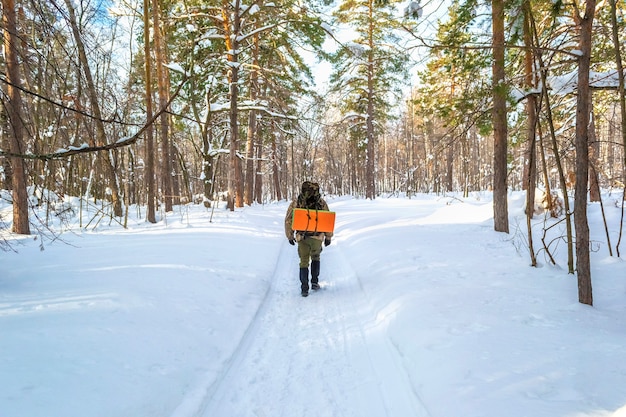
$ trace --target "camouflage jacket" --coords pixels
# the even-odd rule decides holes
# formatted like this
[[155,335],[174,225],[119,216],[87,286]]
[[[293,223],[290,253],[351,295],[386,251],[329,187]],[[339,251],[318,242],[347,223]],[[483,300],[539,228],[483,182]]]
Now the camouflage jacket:
[[[287,210],[285,217],[284,224],[285,230],[285,234],[288,240],[294,240],[294,232],[295,234],[295,240],[300,241],[303,235],[303,232],[297,233],[291,228],[292,224],[293,210],[294,208],[298,208],[298,199],[292,201]],[[333,234],[332,232],[326,233],[319,232],[311,237],[321,240],[328,238],[332,238]],[[322,199],[320,199],[320,204],[321,210],[329,211],[327,203]]]

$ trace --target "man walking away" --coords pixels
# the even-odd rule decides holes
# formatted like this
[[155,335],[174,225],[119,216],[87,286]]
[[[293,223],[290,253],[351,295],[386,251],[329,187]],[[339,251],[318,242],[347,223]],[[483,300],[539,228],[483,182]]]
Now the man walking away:
[[301,296],[306,297],[309,293],[309,262],[311,273],[311,288],[315,290],[319,289],[320,259],[320,255],[322,251],[322,243],[326,246],[331,245],[332,232],[323,232],[293,231],[292,225],[293,212],[295,208],[299,208],[315,210],[329,211],[328,205],[320,195],[319,184],[313,182],[305,181],[301,187],[301,192],[295,200],[288,207],[285,218],[285,231],[288,241],[292,245],[298,244],[298,252],[300,260],[299,268],[299,274],[301,285]]

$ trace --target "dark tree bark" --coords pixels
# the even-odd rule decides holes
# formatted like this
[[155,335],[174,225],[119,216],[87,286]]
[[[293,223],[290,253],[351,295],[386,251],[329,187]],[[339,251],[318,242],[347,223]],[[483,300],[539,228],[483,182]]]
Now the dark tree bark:
[[493,194],[494,216],[494,230],[501,232],[509,233],[507,190],[507,120],[506,97],[505,68],[504,17],[504,0],[493,0],[492,5],[493,37],[493,114],[494,136],[494,163]]
[[[537,121],[537,104],[536,95],[532,94],[526,98],[527,134],[527,149],[525,157],[524,174],[523,178],[522,189],[527,190],[527,212],[530,207],[530,215],[532,218],[532,211],[534,207],[535,199],[535,190],[537,183],[536,133]],[[536,88],[536,79],[534,75],[534,58],[532,50],[533,40],[532,42],[531,13],[531,7],[529,1],[525,0],[523,5],[524,17],[524,44],[526,48],[524,59],[525,87],[530,90]]]
[[[526,196],[527,202],[526,209],[526,213],[528,240],[528,245],[532,267],[537,267],[537,262],[535,254],[533,240],[532,219],[534,215],[535,201],[535,190],[537,186],[537,156],[536,147],[537,107],[536,96],[532,93],[526,99],[527,130],[526,134],[527,140],[527,152],[526,150],[522,189],[526,189]],[[530,90],[535,88],[535,78],[533,68],[534,59],[532,51],[531,7],[528,0],[523,2],[524,19],[523,34],[526,48],[524,60],[525,74],[525,87]]]
[[[8,114],[10,151],[15,154],[24,154],[24,134],[25,130],[22,112],[22,100],[20,92],[21,78],[18,60],[19,54],[17,48],[20,43],[18,35],[14,0],[2,0],[2,16],[6,65],[7,92],[8,100],[3,100]],[[24,160],[18,157],[10,157],[10,163],[12,171],[11,180],[13,204],[13,219],[12,232],[19,234],[30,234],[28,211],[28,199],[26,181],[26,170]]]
[[[235,207],[243,207],[243,182],[241,166],[241,162],[238,155],[239,147],[239,132],[238,121],[239,69],[238,54],[239,42],[238,37],[240,33],[241,19],[241,14],[240,1],[236,0],[231,3],[225,0],[222,0],[222,20],[228,65],[229,99],[230,106],[229,119],[230,140],[229,151],[230,157],[228,175],[228,208],[233,212]],[[234,9],[231,14],[231,7]]]
[[369,41],[367,81],[368,85],[367,94],[367,118],[366,122],[367,142],[366,150],[365,185],[365,191],[366,198],[374,199],[376,194],[375,185],[375,161],[376,139],[374,129],[374,62],[374,48],[375,46],[373,37],[374,25],[373,12],[374,4],[373,0],[369,0],[369,5]]
[[[157,83],[160,107],[164,108],[167,104],[169,100],[169,78],[165,64],[167,61],[162,31],[163,30],[160,15],[160,9],[158,0],[153,0],[152,3],[153,32],[156,57],[156,63]],[[172,167],[173,153],[169,141],[169,116],[167,112],[163,112],[160,117],[160,128],[159,135],[161,140],[160,144],[161,146],[160,177],[162,188],[162,196],[166,212],[173,211],[172,202],[173,191],[172,182]]]
[[591,57],[592,33],[596,0],[587,0],[584,15],[580,16],[576,10],[575,17],[580,28],[580,51],[577,86],[576,135],[575,143],[576,153],[576,174],[574,220],[576,235],[576,267],[578,282],[579,303],[593,305],[590,263],[590,250],[589,246],[590,240],[587,213],[587,207],[589,168],[589,146],[590,98],[589,75]]
[[[156,223],[155,204],[155,189],[154,166],[154,133],[152,123],[147,126],[145,133],[145,180],[147,191],[147,220],[151,223]],[[146,112],[147,120],[151,120],[153,111],[152,94],[152,86],[151,63],[149,29],[150,25],[149,14],[149,8],[150,0],[144,0],[144,43],[146,90],[145,94],[146,100]]]

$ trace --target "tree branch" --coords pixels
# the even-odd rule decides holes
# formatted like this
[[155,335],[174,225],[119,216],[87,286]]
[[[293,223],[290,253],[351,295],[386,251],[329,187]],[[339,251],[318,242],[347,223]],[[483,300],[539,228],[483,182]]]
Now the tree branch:
[[0,157],[15,157],[30,160],[50,160],[66,158],[77,154],[98,152],[111,150],[131,145],[135,143],[140,138],[144,131],[158,119],[163,113],[167,112],[168,107],[179,94],[189,77],[185,76],[167,103],[156,113],[133,135],[127,138],[120,139],[113,143],[100,146],[88,146],[85,144],[79,147],[71,146],[53,153],[45,154],[18,154],[4,151],[0,149]]

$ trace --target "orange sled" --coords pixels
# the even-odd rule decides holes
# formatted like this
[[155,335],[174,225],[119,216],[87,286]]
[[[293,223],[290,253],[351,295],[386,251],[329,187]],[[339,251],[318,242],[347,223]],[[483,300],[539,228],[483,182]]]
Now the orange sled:
[[293,213],[292,230],[298,231],[317,232],[334,232],[335,216],[335,212],[319,210],[314,210],[298,208],[294,208]]

